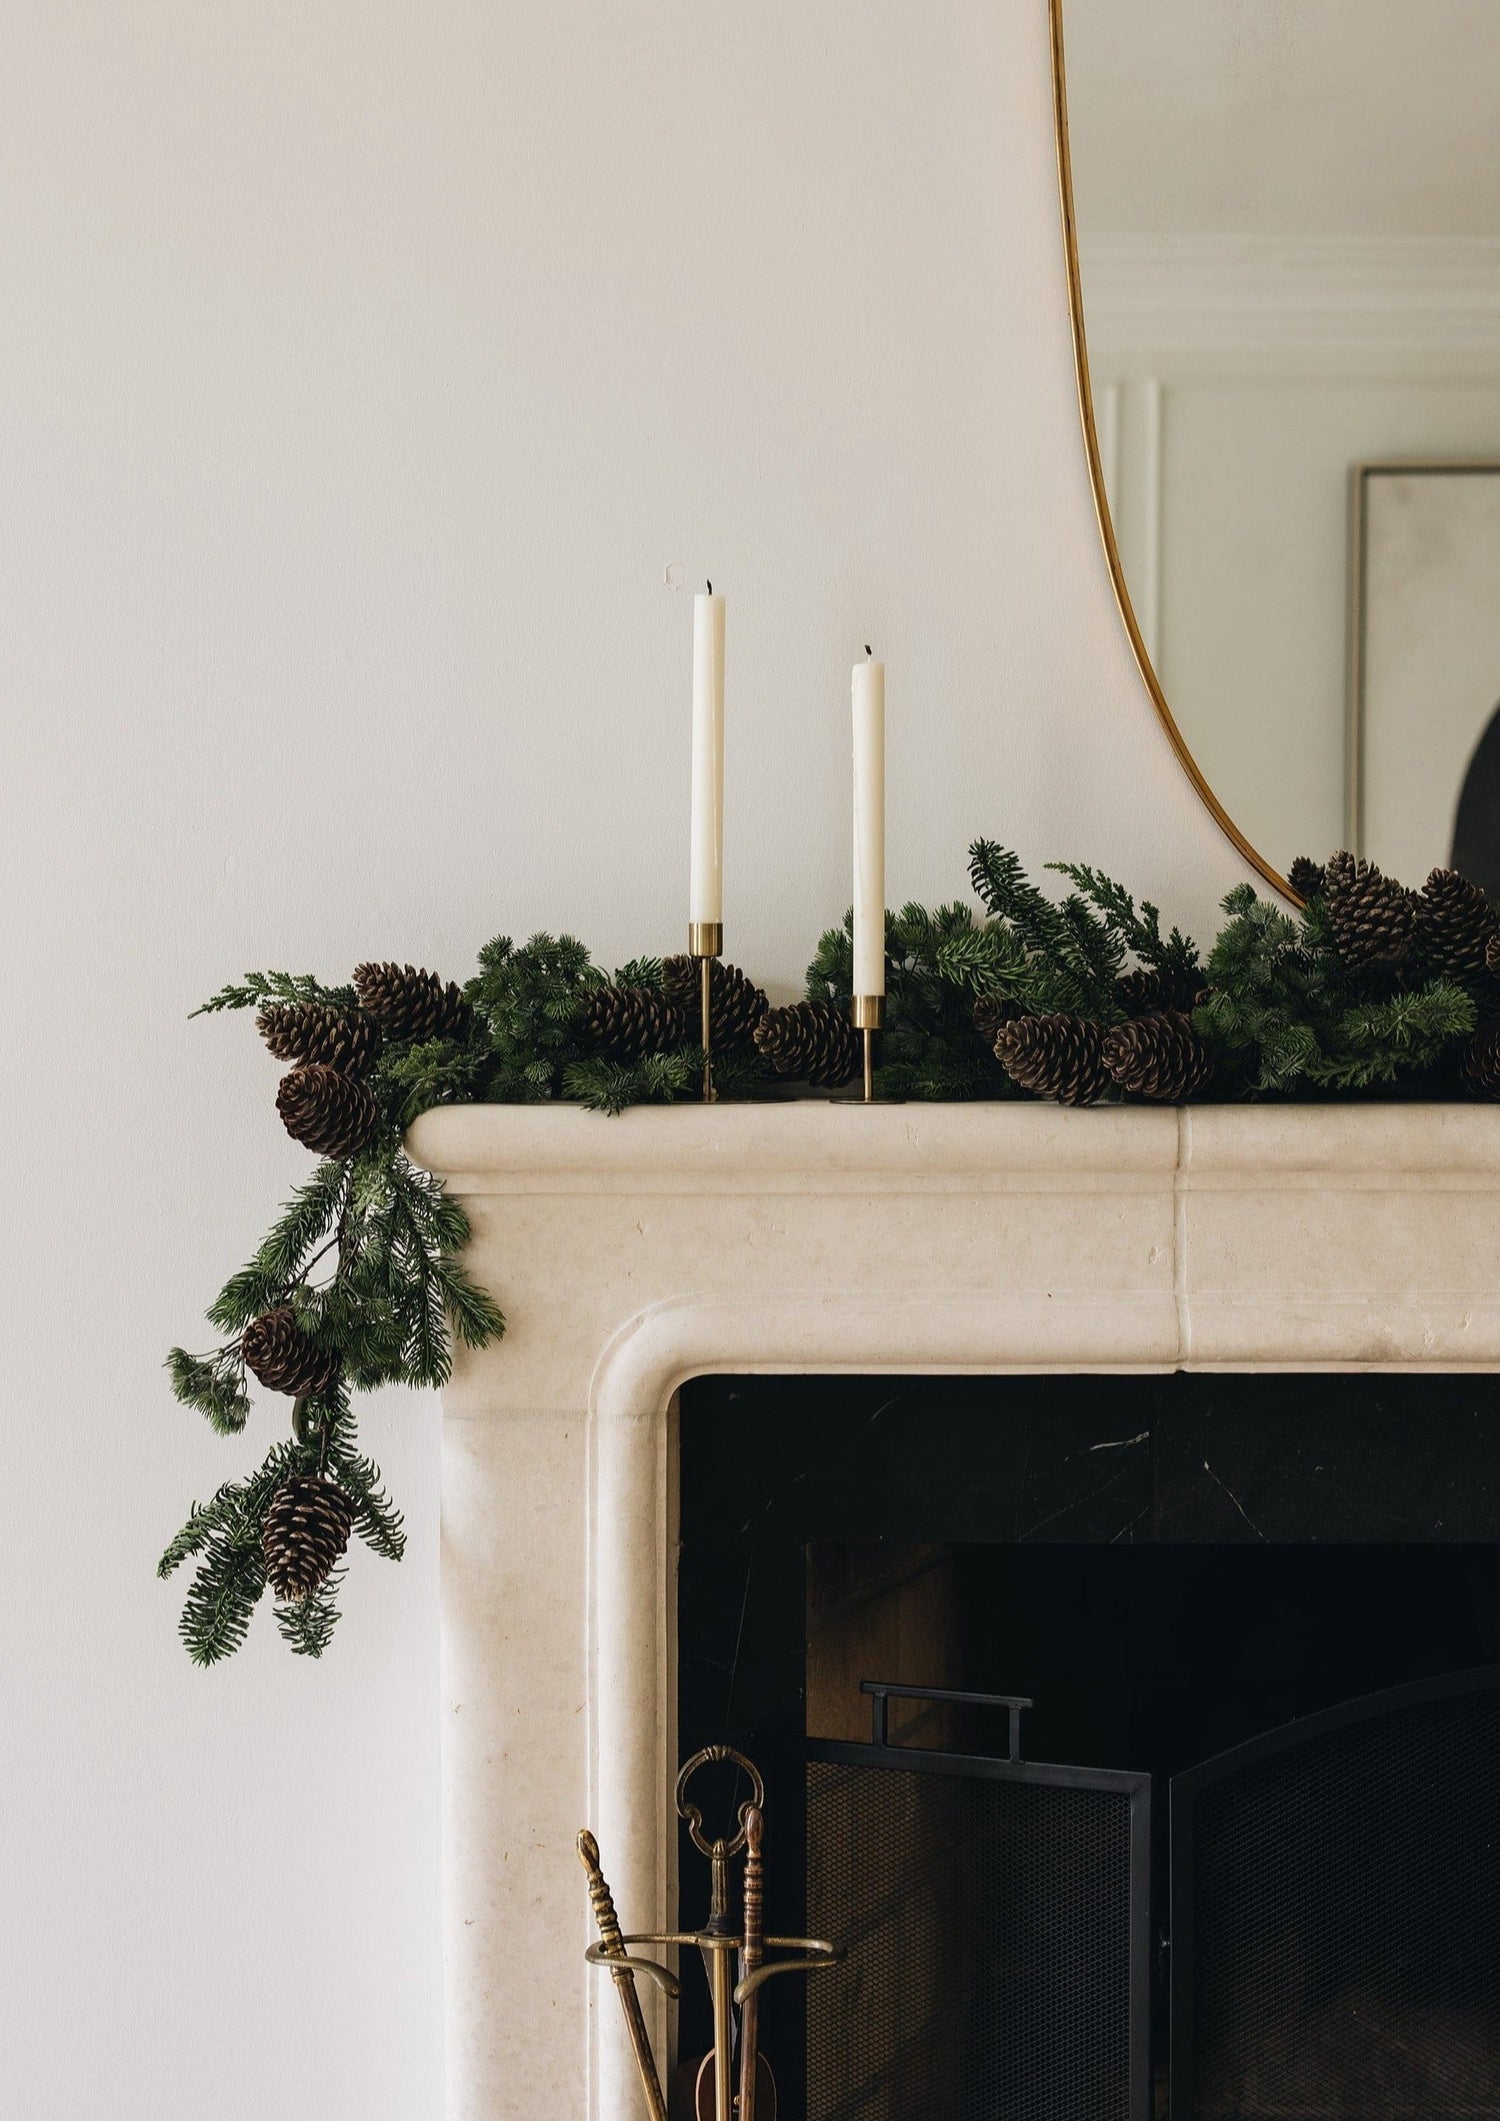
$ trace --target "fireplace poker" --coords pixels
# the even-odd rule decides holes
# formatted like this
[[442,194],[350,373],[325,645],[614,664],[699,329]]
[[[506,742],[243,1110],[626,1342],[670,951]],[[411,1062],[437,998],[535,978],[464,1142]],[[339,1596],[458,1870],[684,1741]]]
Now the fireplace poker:
[[667,2121],[667,2110],[647,2031],[612,1896],[602,1872],[598,1845],[590,1830],[581,1829],[577,1838],[577,1851],[588,1878],[590,1896],[605,1963],[609,1964],[635,2057],[651,2121]]
[[[750,1805],[744,1816],[746,1856],[743,1884],[742,1944],[740,1961],[742,1982],[755,1973],[762,1964],[764,1953],[764,1881],[763,1850],[764,1814],[758,1805]],[[759,1992],[750,1988],[741,2004],[739,2121],[755,2121],[757,2099],[759,2059],[758,2040]]]

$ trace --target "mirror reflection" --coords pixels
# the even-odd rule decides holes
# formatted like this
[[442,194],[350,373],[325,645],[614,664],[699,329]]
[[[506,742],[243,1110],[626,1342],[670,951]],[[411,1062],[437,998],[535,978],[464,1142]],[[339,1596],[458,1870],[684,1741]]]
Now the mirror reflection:
[[1064,19],[1075,210],[1100,456],[1122,562],[1144,641],[1185,742],[1227,813],[1274,869],[1346,844],[1411,884],[1450,860],[1500,898],[1500,149],[1500,5],[1482,0],[1066,0]]

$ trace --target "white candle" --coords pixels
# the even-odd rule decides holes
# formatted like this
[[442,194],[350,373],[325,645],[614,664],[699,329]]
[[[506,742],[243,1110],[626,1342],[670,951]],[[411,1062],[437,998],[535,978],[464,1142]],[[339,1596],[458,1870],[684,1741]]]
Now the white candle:
[[884,665],[868,656],[852,668],[854,830],[853,837],[853,991],[856,996],[883,996],[885,992],[885,703]]
[[724,698],[724,597],[714,594],[710,591],[695,595],[694,608],[689,921],[694,924],[722,923],[723,725]]

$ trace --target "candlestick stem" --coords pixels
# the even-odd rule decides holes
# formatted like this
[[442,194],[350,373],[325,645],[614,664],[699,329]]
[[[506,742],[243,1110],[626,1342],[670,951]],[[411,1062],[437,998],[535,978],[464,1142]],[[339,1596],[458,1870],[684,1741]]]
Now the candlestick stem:
[[712,1073],[712,979],[713,959],[705,956],[700,962],[701,986],[701,1034],[704,1058],[703,1073],[703,1101],[713,1103],[715,1096]]
[[862,1044],[863,1102],[869,1104],[875,1102],[874,1087],[874,1035],[884,1022],[885,1000],[884,995],[857,995],[851,1000],[850,1015],[854,1028],[860,1032]]
[[723,926],[721,922],[690,922],[688,954],[698,961],[700,970],[701,1041],[704,1058],[702,1096],[705,1103],[717,1101],[712,1070],[712,1027],[713,963],[723,950]]

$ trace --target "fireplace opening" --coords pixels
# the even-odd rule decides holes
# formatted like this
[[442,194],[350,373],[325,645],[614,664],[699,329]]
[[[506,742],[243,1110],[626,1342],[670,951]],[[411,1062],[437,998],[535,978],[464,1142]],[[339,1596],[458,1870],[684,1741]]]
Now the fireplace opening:
[[[726,1741],[755,1757],[768,1776],[768,1924],[786,1935],[841,1928],[851,1959],[801,1998],[782,1983],[762,2022],[785,2121],[1123,2120],[1406,2121],[1500,2117],[1500,1415],[1490,1379],[1309,1374],[1243,1377],[704,1378],[683,1389],[679,1423],[678,1725],[681,1751]],[[689,1982],[679,2017],[680,2053],[707,2047],[705,2007]],[[862,1681],[926,1690],[886,1701],[886,1747],[872,1752],[872,1700]],[[684,1858],[682,1920],[698,1920],[696,1870]],[[1025,1710],[931,1697],[933,1692],[1030,1701]]]

